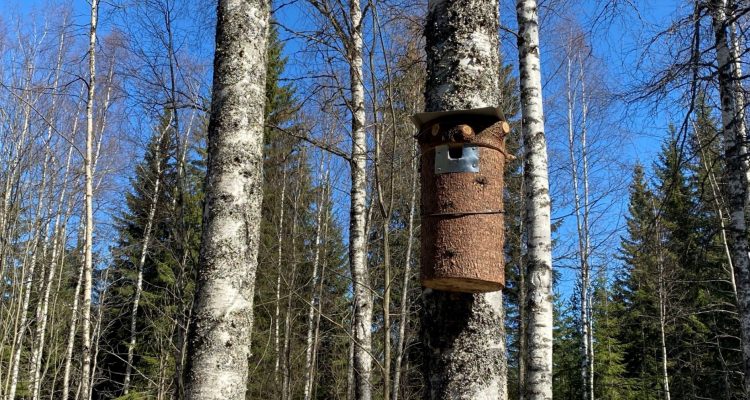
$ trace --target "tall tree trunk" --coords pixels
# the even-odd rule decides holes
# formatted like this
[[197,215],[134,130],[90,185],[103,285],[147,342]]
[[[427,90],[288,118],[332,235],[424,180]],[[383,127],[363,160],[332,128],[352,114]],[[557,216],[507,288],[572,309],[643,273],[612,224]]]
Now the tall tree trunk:
[[664,396],[664,400],[670,400],[670,391],[668,367],[668,363],[665,332],[666,326],[666,309],[665,286],[663,272],[663,264],[660,259],[659,272],[659,327],[660,337],[661,359],[662,384]]
[[205,190],[205,209],[194,317],[191,331],[186,394],[189,399],[245,399],[250,349],[250,335],[253,324],[253,300],[259,241],[262,193],[262,145],[264,118],[266,47],[270,2],[266,0],[220,0],[218,4],[212,109],[208,132],[208,169]]
[[[427,289],[423,293],[422,338],[425,349],[425,362],[426,399],[458,399],[493,400],[506,398],[506,361],[502,291],[483,294],[453,293]],[[499,79],[500,75],[498,33],[499,16],[497,0],[454,1],[430,0],[428,4],[428,13],[425,32],[427,48],[427,82],[425,96],[427,111],[441,111],[475,108],[500,105]]]
[[20,319],[15,337],[15,342],[13,354],[11,361],[11,380],[10,387],[8,394],[8,399],[15,399],[15,396],[18,384],[18,379],[25,334],[28,328],[27,324],[28,320],[28,312],[31,296],[32,286],[35,275],[35,267],[37,263],[38,249],[38,241],[42,235],[46,235],[47,227],[47,223],[41,223],[45,218],[43,215],[45,191],[48,177],[47,176],[48,164],[50,153],[47,151],[44,158],[42,170],[41,183],[38,194],[37,201],[38,201],[34,217],[32,237],[25,249],[25,254],[32,254],[27,264],[27,257],[25,256],[22,263],[21,290],[19,293],[20,305],[19,311]]
[[61,233],[65,230],[61,225],[65,225],[68,218],[68,212],[64,210],[68,185],[69,171],[71,162],[73,146],[70,146],[68,152],[61,192],[59,197],[57,214],[53,225],[52,236],[52,251],[50,259],[50,265],[47,277],[43,284],[44,291],[38,303],[36,311],[36,319],[37,323],[35,333],[35,345],[32,350],[31,361],[32,370],[31,375],[32,399],[37,400],[40,396],[41,378],[41,361],[44,351],[47,321],[48,317],[49,299],[57,267],[56,263],[58,256],[58,250],[61,239]]
[[[31,375],[32,399],[36,400],[40,397],[41,373],[41,360],[44,349],[49,301],[49,297],[57,268],[56,264],[59,236],[61,231],[60,220],[63,216],[64,205],[67,192],[69,175],[73,146],[69,146],[62,184],[62,189],[59,196],[57,213],[53,227],[52,236],[52,251],[48,276],[44,284],[44,292],[37,305],[36,314],[37,325],[35,332],[35,341],[37,345],[32,349],[31,364],[32,368]],[[67,18],[67,13],[63,21],[63,29],[60,35],[58,51],[52,90],[56,95],[59,86],[59,78],[62,66],[63,57],[66,40]],[[54,121],[54,115],[57,108],[57,96],[53,96],[51,108],[52,121]],[[78,110],[81,108],[77,108],[73,124],[73,132],[77,131],[78,121]],[[53,127],[52,122],[48,123],[48,138],[52,135]],[[63,221],[68,220],[66,215]]]
[[[583,235],[583,262],[585,266],[587,286],[590,288],[591,280],[591,273],[590,260],[591,254],[590,217],[589,172],[587,138],[587,123],[589,100],[587,96],[586,87],[583,58],[579,56],[579,69],[581,85],[581,106],[582,110],[581,123],[581,145],[582,167],[583,195],[583,216],[582,221]],[[588,360],[588,383],[587,381],[588,398],[592,400],[595,398],[594,384],[595,370],[593,310],[592,299],[593,293],[587,289],[586,305],[587,319],[587,334],[586,338],[588,350],[587,358]]]
[[351,176],[349,241],[349,259],[354,291],[353,301],[354,309],[353,317],[354,343],[354,396],[356,400],[370,400],[372,396],[371,378],[372,360],[372,336],[371,332],[373,305],[366,258],[366,175],[367,149],[365,123],[365,106],[363,72],[363,24],[360,0],[350,0],[350,41],[347,46],[350,69],[350,87],[351,95],[350,104],[352,116],[352,139],[350,168]]
[[[12,200],[18,193],[21,181],[21,163],[24,158],[24,146],[27,146],[27,137],[30,131],[31,123],[31,113],[34,103],[30,97],[35,69],[33,54],[37,51],[35,47],[25,66],[25,76],[22,95],[18,96],[24,103],[21,126],[19,136],[12,138],[13,144],[6,159],[3,164],[6,175],[4,189],[2,207],[0,211],[0,278],[5,279],[6,269],[12,271],[11,282],[17,282],[17,269],[12,262],[6,263],[6,256],[11,247],[11,238],[17,238],[16,229],[18,222],[18,212],[11,216],[13,208]],[[22,271],[21,284],[12,286],[8,310],[8,318],[14,320],[10,322],[6,318],[0,319],[0,325],[12,327],[13,337],[11,344],[9,366],[10,371],[5,378],[5,392],[9,392],[14,368],[17,340],[20,333],[18,329],[18,320],[20,316],[18,309],[22,304],[21,296],[23,295],[25,264],[25,260],[22,264]],[[0,354],[0,361],[2,361],[5,351]],[[0,377],[6,371],[0,370]],[[7,340],[4,334],[3,343]],[[29,254],[26,251],[25,257]]]
[[[299,180],[296,180],[295,188],[292,194],[293,198],[293,206],[290,237],[290,253],[289,264],[291,265],[290,272],[286,280],[286,284],[287,292],[286,297],[287,303],[285,312],[284,329],[284,335],[282,357],[282,375],[281,400],[290,400],[292,397],[292,375],[291,340],[292,330],[293,300],[295,296],[296,288],[296,278],[298,263],[296,248],[296,242],[300,208],[300,201],[302,194]],[[299,156],[297,176],[302,172],[304,156]]]
[[[742,62],[741,56],[745,52],[741,49],[740,38],[737,31],[738,27],[738,21],[732,17],[732,22],[728,24],[729,34],[729,47],[732,66],[732,72],[735,108],[735,115],[736,131],[738,139],[742,144],[740,149],[745,173],[746,184],[750,187],[750,161],[747,157],[748,148],[747,135],[745,91],[742,82],[743,77]],[[736,0],[727,0],[727,10],[733,10],[737,7]],[[750,207],[750,190],[747,190],[745,207]]]
[[574,44],[569,40],[567,51],[566,80],[567,108],[568,148],[571,171],[572,185],[578,245],[578,253],[580,269],[580,291],[579,308],[581,335],[580,341],[581,363],[581,374],[583,387],[581,391],[584,400],[589,399],[589,392],[587,386],[589,379],[589,353],[588,308],[587,304],[589,287],[588,266],[586,262],[584,245],[584,235],[578,172],[578,161],[575,156],[575,129],[574,112],[577,94],[576,84],[572,78],[573,61],[572,54]]
[[156,163],[156,175],[154,179],[154,185],[145,228],[137,270],[135,289],[131,311],[130,332],[130,337],[127,354],[125,376],[123,382],[123,395],[127,395],[129,391],[132,367],[134,360],[134,352],[137,341],[137,315],[142,292],[144,268],[147,257],[152,228],[158,203],[161,182],[162,164],[164,156],[161,151],[164,138],[167,134],[168,128],[164,128],[161,133],[157,144]]
[[665,262],[661,246],[664,242],[658,214],[657,206],[652,198],[652,204],[654,215],[658,215],[655,222],[656,241],[658,256],[657,258],[658,278],[658,315],[660,342],[661,360],[660,364],[661,370],[662,389],[665,400],[671,400],[670,391],[666,342],[666,314],[667,292],[665,272]]
[[737,278],[738,306],[740,318],[743,357],[744,387],[746,393],[750,393],[750,262],[745,214],[745,202],[748,188],[743,160],[743,141],[737,131],[737,117],[731,58],[727,39],[726,0],[711,0],[712,18],[718,67],[719,86],[721,99],[721,111],[724,139],[728,196],[728,205],[730,216],[729,240]]
[[323,175],[326,177],[320,186],[320,197],[317,203],[316,228],[314,243],[315,248],[312,267],[311,288],[311,292],[308,307],[308,313],[305,358],[305,383],[303,396],[304,400],[310,400],[312,395],[313,380],[314,374],[313,365],[314,353],[314,344],[315,312],[318,307],[320,299],[317,294],[318,268],[321,256],[321,245],[323,225],[324,203],[327,199],[328,179],[328,170]]
[[[83,277],[84,271],[81,267],[78,277],[73,296],[73,303],[71,307],[71,320],[66,345],[63,379],[62,400],[67,400],[70,394],[70,381],[72,369],[72,363],[74,346],[78,323],[80,302],[81,290],[83,283]],[[85,256],[81,257],[81,261],[84,261]]]
[[[696,133],[695,137],[701,154],[701,164],[708,177],[714,207],[719,222],[721,239],[725,255],[727,259],[728,275],[729,281],[732,288],[735,300],[739,301],[735,276],[735,269],[732,260],[732,254],[728,240],[727,229],[725,221],[725,202],[715,174],[708,164],[707,158],[707,153],[701,140],[700,135]],[[695,126],[693,130],[697,132]]]
[[518,40],[523,135],[525,150],[524,165],[525,198],[527,265],[526,283],[527,288],[526,311],[527,315],[526,334],[527,351],[525,355],[526,378],[524,398],[538,400],[552,399],[552,368],[553,330],[552,285],[550,205],[547,156],[542,95],[538,17],[536,0],[517,0],[516,7],[519,30]]
[[[37,301],[36,318],[37,324],[34,337],[36,345],[32,346],[31,357],[31,377],[32,399],[36,400],[39,396],[39,371],[44,350],[44,331],[47,321],[47,307],[50,287],[54,278],[55,266],[54,262],[56,255],[60,218],[64,207],[66,191],[68,187],[68,176],[73,147],[71,146],[68,151],[68,155],[63,176],[62,185],[55,222],[52,229],[52,261],[49,272],[51,277],[41,283],[44,293],[41,300]],[[65,15],[63,21],[57,52],[57,59],[52,87],[52,93],[57,94],[62,66],[62,62],[67,24],[67,15]],[[50,121],[54,121],[57,108],[57,96],[53,96],[50,111]],[[52,138],[52,123],[48,121],[47,132],[47,138]],[[49,243],[45,232],[45,246]],[[49,213],[51,219],[52,207],[50,203]],[[44,307],[44,315],[42,315],[42,307]],[[44,275],[44,267],[41,274]]]
[[81,379],[82,385],[81,391],[83,400],[88,400],[91,395],[89,386],[91,373],[91,300],[93,265],[93,231],[94,227],[93,216],[93,174],[92,167],[93,159],[95,80],[96,76],[96,38],[98,18],[98,0],[91,0],[91,11],[89,43],[89,75],[88,92],[86,112],[87,127],[86,134],[86,151],[84,163],[85,175],[85,218],[84,247],[82,321],[82,375]]
[[280,325],[281,293],[283,242],[284,215],[285,207],[286,177],[286,170],[284,170],[281,185],[282,185],[280,198],[279,211],[279,217],[277,237],[277,273],[275,297],[274,332],[274,348],[275,352],[274,375],[274,381],[278,390],[280,379],[280,360],[281,356],[280,347]]
[[[315,382],[316,377],[315,375],[318,353],[320,342],[320,325],[322,317],[322,305],[323,293],[325,286],[325,274],[327,269],[328,259],[326,255],[327,247],[326,248],[328,234],[328,230],[331,219],[330,208],[325,213],[323,231],[323,247],[321,251],[323,255],[318,288],[318,297],[316,314],[315,319],[315,328],[313,340],[312,362],[310,366],[311,374],[309,378],[311,382],[311,398],[316,398],[315,389],[316,389]],[[326,178],[327,182],[330,185],[330,178]],[[327,187],[328,192],[330,195],[330,186]]]
[[402,290],[400,302],[399,331],[396,346],[396,357],[394,365],[393,385],[392,386],[392,400],[398,400],[400,390],[401,374],[406,338],[406,329],[409,319],[408,313],[409,307],[409,282],[411,278],[411,269],[414,229],[414,220],[416,209],[417,182],[418,176],[417,168],[418,164],[417,159],[417,150],[415,146],[412,151],[411,177],[411,192],[407,228],[407,239],[404,263],[404,269],[401,288]]

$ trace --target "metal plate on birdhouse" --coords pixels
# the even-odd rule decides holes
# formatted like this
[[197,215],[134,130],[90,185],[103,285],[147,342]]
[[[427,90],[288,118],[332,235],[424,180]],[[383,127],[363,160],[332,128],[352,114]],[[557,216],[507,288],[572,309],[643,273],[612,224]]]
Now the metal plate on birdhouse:
[[478,146],[465,144],[451,145],[446,144],[435,147],[435,167],[434,171],[435,175],[449,173],[477,173],[480,171],[479,166],[479,150]]

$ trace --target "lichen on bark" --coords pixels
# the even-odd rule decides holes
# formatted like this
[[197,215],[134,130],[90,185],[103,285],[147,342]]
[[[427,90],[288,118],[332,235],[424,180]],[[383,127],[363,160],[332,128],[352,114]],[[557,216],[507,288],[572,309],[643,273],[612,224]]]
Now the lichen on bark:
[[259,239],[260,215],[262,196],[262,146],[264,115],[266,41],[270,2],[266,0],[220,0],[218,6],[212,106],[208,132],[208,169],[205,187],[204,219],[194,319],[191,327],[189,361],[187,376],[187,397],[194,399],[244,399],[248,374],[248,360],[250,353],[250,335],[253,323],[253,298]]
[[[424,344],[424,369],[426,385],[426,399],[470,399],[475,400],[504,399],[506,392],[506,367],[502,291],[484,294],[452,293],[428,289],[423,292],[422,337]],[[455,1],[431,0],[425,28],[428,76],[425,97],[427,111],[442,111],[500,106],[499,79],[500,75],[498,34],[498,4],[496,0],[459,0]]]

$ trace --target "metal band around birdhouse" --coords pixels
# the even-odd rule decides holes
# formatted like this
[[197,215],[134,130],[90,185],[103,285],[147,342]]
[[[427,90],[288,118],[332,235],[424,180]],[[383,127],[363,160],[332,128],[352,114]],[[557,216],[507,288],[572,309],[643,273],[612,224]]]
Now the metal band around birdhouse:
[[461,156],[453,158],[450,153],[450,145],[440,145],[435,147],[435,167],[434,171],[435,175],[449,173],[477,173],[480,171],[479,166],[480,157],[479,146],[471,144],[467,144],[453,145],[461,148]]

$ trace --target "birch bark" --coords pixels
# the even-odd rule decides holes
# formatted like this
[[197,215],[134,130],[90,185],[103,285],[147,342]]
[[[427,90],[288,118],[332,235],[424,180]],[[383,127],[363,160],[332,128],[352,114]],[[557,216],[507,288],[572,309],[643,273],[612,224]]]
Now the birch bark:
[[526,345],[524,399],[552,399],[552,348],[553,332],[551,242],[549,181],[542,94],[537,0],[517,0],[516,7],[519,30],[518,40],[523,134],[525,150],[524,163],[526,238],[527,253],[526,294]]
[[266,45],[270,4],[269,0],[220,0],[218,4],[212,109],[208,133],[208,170],[205,188],[204,219],[194,317],[190,337],[186,395],[187,399],[245,399],[250,349],[250,335],[253,323],[253,299],[259,240],[262,193],[262,144],[264,120]]
[[82,373],[81,380],[82,384],[81,393],[83,399],[88,400],[91,395],[89,386],[91,373],[91,300],[93,265],[93,231],[94,227],[93,218],[93,174],[92,170],[94,131],[94,105],[96,69],[96,39],[98,18],[98,0],[91,0],[91,7],[90,32],[89,39],[89,77],[86,113],[87,126],[86,135],[86,153],[84,161],[85,179],[85,216],[83,280],[82,325]]
[[283,241],[284,215],[285,207],[286,177],[286,170],[283,170],[282,184],[279,207],[279,219],[277,237],[277,274],[275,298],[274,331],[274,346],[275,354],[274,377],[274,381],[278,389],[279,382],[280,360],[281,355],[280,350],[280,314],[281,292]]
[[[493,400],[506,398],[506,371],[503,304],[502,292],[479,294],[452,293],[426,289],[423,293],[422,338],[425,348],[424,366],[426,385],[426,399],[454,399]],[[427,111],[438,111],[475,108],[500,105],[499,79],[500,75],[498,32],[499,15],[497,0],[466,0],[452,1],[430,0],[428,4],[428,13],[425,30],[427,49],[427,80],[425,98]]]
[[[313,368],[314,350],[314,344],[315,312],[318,307],[318,303],[321,299],[317,296],[318,268],[321,255],[321,244],[323,224],[324,204],[327,198],[328,178],[328,170],[323,174],[326,177],[320,187],[320,197],[317,204],[316,221],[316,230],[314,244],[315,248],[312,268],[311,289],[310,301],[308,306],[306,347],[305,356],[305,375],[304,400],[310,400],[312,395],[313,380],[314,374]],[[320,168],[322,170],[322,160]]]
[[738,307],[740,316],[745,392],[750,392],[750,258],[748,252],[747,228],[745,218],[745,202],[748,190],[744,165],[742,158],[743,141],[737,130],[737,118],[732,68],[732,62],[728,42],[726,12],[726,0],[711,0],[712,19],[718,68],[719,87],[721,100],[721,115],[724,139],[724,153],[726,164],[728,203],[730,221],[729,238],[731,252],[737,278]]
[[[41,364],[41,356],[44,351],[45,336],[49,295],[56,268],[55,262],[57,254],[56,252],[60,229],[60,219],[63,213],[72,153],[73,147],[69,146],[62,184],[62,188],[58,202],[58,209],[52,232],[52,254],[49,275],[44,284],[42,299],[37,303],[36,316],[37,325],[35,332],[35,338],[36,346],[32,347],[31,363],[32,367],[31,374],[32,399],[39,399]],[[55,71],[52,89],[53,93],[57,93],[66,37],[67,15],[63,21],[63,28],[60,37]],[[56,110],[57,98],[53,96],[51,107],[51,113],[53,117]],[[53,127],[50,123],[47,130],[48,137],[52,136]]]
[[24,337],[27,330],[28,312],[32,289],[32,285],[35,275],[35,268],[39,251],[37,247],[39,239],[47,230],[47,224],[42,222],[44,218],[42,214],[44,206],[44,199],[47,180],[47,168],[50,154],[48,150],[45,155],[41,179],[41,183],[38,195],[38,201],[34,217],[34,225],[32,238],[26,248],[26,254],[32,253],[27,265],[27,258],[24,256],[22,267],[21,288],[22,297],[19,293],[19,299],[21,299],[21,304],[19,309],[20,321],[18,325],[18,331],[15,337],[15,342],[11,364],[10,387],[8,394],[8,399],[14,399],[18,384],[19,368],[20,368]]
[[354,289],[354,312],[353,316],[354,344],[353,364],[354,368],[354,399],[359,400],[370,400],[372,396],[371,380],[372,358],[372,327],[373,301],[370,290],[369,277],[366,261],[366,177],[367,148],[365,125],[365,106],[363,72],[363,26],[360,0],[350,0],[350,41],[347,47],[350,67],[350,87],[351,95],[350,104],[352,116],[352,139],[350,168],[351,172],[349,245],[349,260]]

